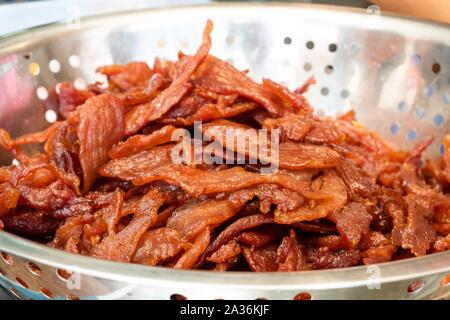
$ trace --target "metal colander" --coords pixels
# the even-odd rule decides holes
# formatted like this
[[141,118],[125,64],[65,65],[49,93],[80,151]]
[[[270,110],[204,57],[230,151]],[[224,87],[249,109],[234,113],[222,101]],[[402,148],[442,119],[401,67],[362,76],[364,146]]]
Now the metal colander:
[[[175,60],[178,49],[190,53],[198,46],[205,21],[209,18],[215,22],[212,54],[230,62],[240,69],[250,69],[250,76],[259,82],[263,76],[296,88],[313,74],[318,82],[306,95],[319,114],[335,115],[354,108],[361,123],[376,131],[396,148],[409,148],[418,141],[434,135],[435,139],[426,156],[435,159],[442,151],[441,140],[450,130],[450,30],[447,26],[387,16],[375,10],[361,11],[309,5],[266,5],[231,4],[133,12],[45,26],[6,37],[0,41],[0,126],[10,131],[13,136],[43,129],[56,118],[53,110],[47,109],[52,96],[51,90],[58,82],[70,80],[79,88],[101,79],[94,71],[97,66],[139,60],[151,63],[156,56]],[[289,273],[261,273],[184,271],[99,260],[59,251],[0,231],[0,284],[16,296],[27,299],[157,299],[217,299],[291,299],[295,297],[317,299],[395,299],[444,298],[449,295],[450,252],[371,266],[361,266],[343,269]],[[3,164],[12,160],[3,152],[0,159]]]

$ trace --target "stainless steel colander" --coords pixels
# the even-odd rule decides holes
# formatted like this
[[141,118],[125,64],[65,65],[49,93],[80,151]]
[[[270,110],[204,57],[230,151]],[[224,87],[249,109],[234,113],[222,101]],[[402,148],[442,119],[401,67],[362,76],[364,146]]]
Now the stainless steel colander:
[[[250,68],[250,76],[256,80],[266,77],[295,88],[314,75],[318,83],[306,95],[319,114],[334,115],[354,108],[361,123],[375,131],[397,148],[409,148],[416,142],[434,135],[435,141],[425,156],[435,159],[442,151],[441,140],[450,130],[450,29],[448,25],[440,25],[384,15],[376,10],[361,11],[309,5],[263,5],[231,4],[133,12],[50,25],[22,32],[0,40],[0,126],[17,135],[43,129],[56,118],[53,110],[47,108],[50,90],[60,81],[70,80],[79,88],[102,78],[93,71],[100,65],[140,60],[152,63],[154,57],[175,58],[178,50],[193,52],[199,43],[202,29],[207,17],[215,22],[212,53],[242,69]],[[0,232],[0,284],[16,296],[27,299],[164,299],[185,297],[189,299],[256,299],[291,299],[300,293],[307,293],[300,296],[315,299],[439,299],[449,296],[450,252],[371,266],[362,266],[343,269],[276,274],[231,272],[184,271],[99,260],[58,251],[4,232]],[[5,164],[12,160],[3,152],[0,161]]]

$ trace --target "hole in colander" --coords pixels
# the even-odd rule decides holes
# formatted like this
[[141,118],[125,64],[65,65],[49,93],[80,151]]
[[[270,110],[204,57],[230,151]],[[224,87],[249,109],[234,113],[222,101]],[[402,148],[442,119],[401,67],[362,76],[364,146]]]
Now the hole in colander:
[[233,44],[235,39],[234,40],[234,35],[228,35],[225,39],[226,43],[229,45]]
[[312,298],[311,294],[310,294],[306,292],[301,292],[294,296],[293,300],[311,300]]
[[289,37],[285,37],[284,40],[284,44],[289,45],[292,43],[292,39]]
[[69,294],[67,297],[68,300],[79,300],[81,299],[77,296],[73,294]]
[[442,143],[439,148],[439,152],[442,157],[444,154],[445,148],[444,150],[444,146]]
[[312,67],[311,63],[308,62],[304,64],[303,69],[307,72],[311,71]]
[[442,115],[440,114],[436,114],[433,119],[433,121],[436,126],[440,126],[443,123],[444,119]]
[[340,96],[341,94],[341,97],[345,99],[349,97],[349,91],[345,89],[343,91],[342,89]]
[[409,140],[412,141],[416,139],[417,137],[417,132],[415,130],[411,129],[412,130],[409,130],[407,135]]
[[14,288],[11,287],[9,290],[11,294],[17,298],[18,299],[23,299],[22,295]]
[[35,275],[40,276],[41,274],[41,269],[37,265],[32,262],[28,262],[27,266],[30,272]]
[[441,282],[441,287],[445,287],[450,285],[450,274],[446,274],[448,275],[444,276]]
[[185,295],[177,294],[173,294],[170,296],[170,300],[187,300],[187,297],[183,296]]
[[23,53],[23,58],[29,60],[30,59],[32,54],[30,53],[25,53],[24,55]]
[[57,275],[59,276],[61,280],[66,281],[71,277],[72,273],[64,269],[57,269]]
[[445,104],[449,104],[450,102],[450,95],[448,93],[444,93],[443,96],[443,100]]
[[87,84],[85,80],[82,78],[79,78],[75,79],[74,83],[74,87],[79,90],[83,90],[87,88]]
[[46,120],[48,123],[52,123],[56,122],[57,118],[57,115],[55,111],[50,109],[46,111],[44,115]]
[[324,70],[326,74],[330,74],[332,73],[334,69],[332,65],[328,65],[324,68],[326,69]]
[[400,103],[399,101],[398,107],[399,111],[404,111],[406,108],[406,103],[405,101],[401,101]]
[[28,289],[28,286],[26,282],[20,278],[18,277],[16,277],[16,282],[18,283],[23,287],[27,289]]
[[433,73],[437,74],[439,73],[441,69],[441,65],[439,63],[435,63],[432,65],[432,69]]
[[37,97],[41,100],[46,100],[48,97],[48,90],[44,87],[40,86],[42,87],[38,87],[36,91]]
[[426,113],[426,112],[425,108],[421,107],[422,106],[417,106],[415,111],[416,117],[420,119],[424,117]]
[[425,283],[421,280],[417,280],[417,281],[412,282],[408,287],[407,289],[408,293],[412,294],[415,293],[419,292],[423,287]]
[[58,73],[60,70],[60,62],[56,59],[52,59],[49,63],[49,70],[53,73]]
[[8,254],[4,252],[1,252],[2,259],[3,259],[5,263],[9,265],[13,265],[14,262],[12,256],[11,256]]
[[53,294],[49,289],[45,288],[41,288],[41,290],[40,290],[42,294],[48,298],[51,298],[49,299],[53,298]]
[[34,62],[30,64],[28,69],[30,74],[34,76],[35,76],[39,75],[40,71],[40,65],[37,63]]
[[431,85],[427,85],[424,89],[424,95],[428,97],[432,96],[433,94],[433,87]]
[[336,52],[337,50],[337,45],[333,43],[329,45],[328,48],[330,52]]
[[329,89],[326,87],[321,88],[321,91],[320,91],[323,96],[327,96],[329,93]]
[[314,42],[313,41],[310,41],[306,42],[306,47],[311,50],[312,49],[314,48]]
[[78,68],[80,65],[81,64],[80,59],[78,55],[71,55],[68,60],[69,61],[69,65],[74,68]]
[[412,62],[417,65],[419,65],[421,63],[422,59],[420,55],[419,54],[415,54],[413,55],[412,56]]

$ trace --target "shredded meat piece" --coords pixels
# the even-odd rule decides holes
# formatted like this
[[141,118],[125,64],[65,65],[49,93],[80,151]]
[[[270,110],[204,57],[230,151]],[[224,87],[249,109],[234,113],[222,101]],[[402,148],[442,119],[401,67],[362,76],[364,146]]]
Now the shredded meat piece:
[[209,228],[205,228],[196,238],[194,242],[190,248],[186,250],[177,262],[173,268],[180,269],[189,269],[193,267],[196,262],[204,252],[207,248],[210,242],[210,232]]
[[140,200],[132,219],[128,225],[122,230],[117,233],[113,233],[107,237],[94,248],[93,252],[93,256],[123,262],[130,262],[135,252],[141,237],[144,233],[157,219],[157,212],[162,203],[162,199],[157,192],[151,190]]
[[208,260],[217,264],[226,262],[237,256],[241,253],[241,247],[238,243],[234,241],[231,241],[227,244],[222,245],[216,252],[214,252],[208,259]]
[[45,211],[36,211],[28,209],[30,211],[19,210],[11,212],[2,216],[2,220],[5,230],[22,235],[26,235],[34,239],[44,239],[54,234],[61,222],[61,221],[48,216]]
[[276,271],[278,270],[277,255],[277,248],[276,244],[268,244],[268,245],[260,247],[255,248],[243,247],[243,255],[246,260],[252,271],[257,272],[265,272]]
[[450,250],[450,134],[443,138],[443,157],[437,160],[423,159],[427,149],[434,145],[431,137],[416,144],[410,151],[394,149],[376,133],[365,129],[352,110],[336,118],[316,116],[304,94],[315,81],[312,77],[295,91],[264,77],[260,84],[250,78],[246,69],[242,71],[210,54],[213,23],[207,20],[199,48],[192,54],[179,53],[175,61],[156,58],[153,65],[140,61],[102,66],[96,70],[106,76],[107,84],[91,83],[82,91],[65,81],[50,89],[46,107],[57,112],[58,121],[41,131],[15,136],[0,128],[0,146],[15,160],[0,167],[0,232],[10,232],[71,253],[116,261],[171,268],[224,271],[289,272],[346,267],[379,263]]
[[156,98],[149,103],[138,106],[126,114],[125,120],[126,126],[125,132],[128,135],[134,134],[146,124],[159,118],[167,112],[172,107],[179,102],[191,87],[188,81],[191,76],[207,56],[211,46],[211,40],[210,36],[213,26],[212,22],[208,21],[204,31],[202,44],[194,56],[185,56],[179,60],[176,66],[176,74],[169,87],[161,92]]
[[288,113],[279,118],[273,118],[267,117],[261,120],[261,125],[262,127],[270,130],[275,129],[281,129],[281,134],[282,140],[289,139],[295,141],[302,141],[305,137],[308,132],[312,129],[313,125],[313,121],[312,117],[308,114],[302,114]]
[[381,233],[377,232],[370,232],[363,241],[363,245],[364,251],[362,252],[363,262],[365,264],[372,264],[385,262],[391,260],[393,255],[397,251],[397,247],[391,243],[391,241]]
[[79,148],[79,159],[83,174],[83,193],[87,192],[96,179],[99,168],[107,161],[109,149],[116,143],[122,139],[124,132],[124,108],[121,100],[112,95],[105,94],[90,98],[85,104],[77,108],[76,113],[72,113],[68,119],[70,124],[76,126]]
[[228,200],[235,206],[241,206],[256,197],[259,199],[259,203],[260,205],[259,210],[264,213],[268,213],[270,211],[272,204],[277,206],[277,209],[282,212],[294,210],[303,204],[304,198],[299,194],[284,188],[280,188],[277,184],[262,184],[249,188],[241,189],[232,193],[231,194]]
[[432,215],[434,204],[426,199],[412,195],[408,195],[405,199],[407,203],[407,212],[406,227],[401,231],[402,239],[402,247],[405,249],[411,249],[411,252],[417,256],[421,255],[425,255],[430,246],[436,239],[436,233],[429,221],[427,220]]
[[340,250],[333,252],[327,247],[319,247],[317,250],[316,248],[307,250],[306,261],[310,264],[312,269],[322,269],[339,268],[343,268],[353,266],[358,264],[361,260],[360,251],[352,249],[348,250]]
[[107,75],[109,82],[113,84],[122,90],[126,90],[144,83],[147,82],[152,75],[154,71],[144,62],[132,62],[125,65],[114,65],[99,67],[96,71],[103,74]]
[[[203,126],[203,130],[208,138],[218,142],[225,148],[252,158],[270,162],[271,158],[265,152],[261,152],[261,146],[254,142],[259,133],[253,128],[226,120],[218,120],[209,123]],[[329,147],[298,143],[287,141],[279,144],[279,167],[282,168],[298,170],[305,168],[326,168],[336,166],[340,161],[338,153]],[[237,139],[243,139],[243,143],[239,144]],[[233,129],[233,135],[228,134],[230,129]],[[269,136],[266,140],[270,141]]]
[[234,222],[218,235],[213,242],[206,251],[207,255],[219,249],[223,245],[228,242],[232,240],[236,235],[245,230],[266,224],[273,223],[273,218],[264,215],[255,215],[244,217]]
[[265,245],[274,242],[278,239],[281,238],[284,232],[285,228],[281,226],[273,225],[263,225],[263,226],[255,228],[252,230],[242,232],[240,235],[236,237],[236,241],[250,247],[257,247]]
[[110,150],[109,155],[112,158],[119,158],[132,155],[140,152],[171,141],[172,133],[177,129],[170,125],[168,125],[154,132],[149,135],[135,135],[130,137],[124,142],[120,142]]
[[85,103],[87,100],[95,95],[93,92],[86,90],[79,90],[73,87],[70,83],[66,82],[59,83],[58,103],[59,101],[59,113],[65,118],[67,118],[70,112],[74,111],[77,107]]
[[292,229],[288,237],[284,237],[277,251],[278,271],[290,272],[295,271],[300,271],[305,268],[305,263],[302,251],[296,238],[295,232]]
[[189,240],[194,237],[207,227],[213,228],[223,223],[232,217],[242,208],[243,204],[239,206],[232,206],[228,200],[218,200],[209,199],[201,201],[195,201],[189,202],[173,212],[173,213],[167,222],[167,226],[176,230],[177,230],[184,239]]

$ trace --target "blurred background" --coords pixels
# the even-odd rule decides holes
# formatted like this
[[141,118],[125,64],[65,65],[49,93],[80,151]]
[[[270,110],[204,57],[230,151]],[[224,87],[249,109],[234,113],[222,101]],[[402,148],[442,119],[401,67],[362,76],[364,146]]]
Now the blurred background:
[[[61,20],[70,19],[77,15],[86,16],[102,13],[112,12],[124,10],[149,8],[154,7],[163,7],[187,4],[201,4],[213,2],[226,2],[226,0],[129,0],[125,1],[121,0],[39,0],[32,1],[28,0],[0,0],[0,34],[8,33],[17,30],[33,26]],[[365,0],[286,0],[283,2],[300,2],[330,4],[361,7],[366,7],[370,5],[369,1]],[[258,0],[252,2],[264,2],[264,0]]]
[[[155,7],[164,7],[191,4],[202,4],[214,2],[226,2],[229,0],[112,0],[0,0],[0,34],[4,34],[28,27],[81,16],[88,16],[103,13],[134,9],[139,9]],[[350,6],[364,8],[374,4],[379,6],[382,12],[386,12],[390,11],[427,19],[431,19],[443,22],[450,23],[450,0],[330,0],[283,0],[283,2],[296,2],[339,5],[344,6]],[[265,0],[254,0],[251,2],[268,2]],[[246,0],[233,0],[244,2]]]

